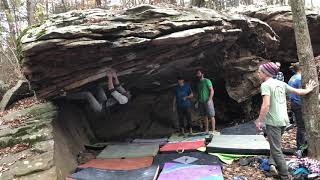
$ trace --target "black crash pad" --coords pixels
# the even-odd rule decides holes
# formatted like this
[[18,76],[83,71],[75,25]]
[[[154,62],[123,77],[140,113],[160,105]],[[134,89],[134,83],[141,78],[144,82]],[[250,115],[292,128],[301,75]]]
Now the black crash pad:
[[252,121],[242,124],[240,124],[235,126],[222,129],[221,129],[220,133],[223,135],[253,135],[257,134],[256,129],[256,127],[254,121]]
[[156,155],[153,162],[153,165],[159,165],[161,169],[162,169],[165,163],[176,163],[174,160],[181,157],[186,156],[194,158],[195,158],[199,159],[189,164],[196,165],[221,165],[221,163],[219,159],[215,156],[202,152],[186,152],[184,153],[165,153]]

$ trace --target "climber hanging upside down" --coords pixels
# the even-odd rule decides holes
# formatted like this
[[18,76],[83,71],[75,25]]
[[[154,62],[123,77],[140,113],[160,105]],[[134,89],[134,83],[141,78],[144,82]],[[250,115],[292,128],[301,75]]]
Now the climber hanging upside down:
[[[126,104],[130,98],[131,97],[130,93],[121,86],[116,73],[113,69],[112,71],[108,72],[107,77],[108,79],[107,84],[108,88],[106,93],[104,88],[100,85],[97,85],[96,87],[89,91],[88,90],[74,93],[67,94],[64,90],[61,95],[66,97],[67,99],[74,100],[83,100],[87,102],[90,108],[93,112],[98,113],[104,112],[108,108],[117,104]],[[110,95],[108,99],[107,94]]]

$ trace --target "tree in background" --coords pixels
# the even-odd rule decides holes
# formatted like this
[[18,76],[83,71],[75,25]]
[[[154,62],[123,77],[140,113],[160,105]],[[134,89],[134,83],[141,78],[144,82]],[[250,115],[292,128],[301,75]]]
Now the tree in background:
[[31,26],[35,24],[35,9],[36,5],[34,0],[27,0],[26,3],[27,10],[27,14],[28,26]]
[[1,0],[1,6],[4,11],[6,19],[6,21],[8,25],[9,29],[9,33],[10,43],[14,43],[16,39],[16,29],[14,21],[14,16],[10,6],[8,0]]
[[[318,80],[318,76],[314,59],[314,56],[310,38],[308,26],[305,11],[304,0],[291,0],[291,6],[293,17],[294,28],[297,48],[297,52],[300,64],[303,72],[302,77],[302,84],[304,85],[311,79],[315,81],[319,84]],[[306,127],[309,149],[308,147],[309,154],[313,158],[320,160],[320,120],[319,122],[320,117],[319,102],[318,100],[319,88],[317,88],[312,92],[309,95],[302,98],[302,111]]]

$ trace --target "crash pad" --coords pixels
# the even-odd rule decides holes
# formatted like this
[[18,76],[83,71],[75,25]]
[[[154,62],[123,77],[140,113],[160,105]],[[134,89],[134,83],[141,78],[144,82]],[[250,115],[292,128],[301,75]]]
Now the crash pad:
[[181,136],[177,134],[173,134],[173,136],[172,134],[168,140],[170,143],[183,142],[189,142],[201,140],[205,140],[206,137],[209,137],[209,135],[203,134],[189,136],[183,137],[185,136]]
[[131,142],[134,143],[147,144],[151,143],[155,143],[161,145],[163,145],[167,143],[168,142],[168,138],[162,138],[158,139],[135,139]]
[[92,168],[88,168],[82,169],[75,173],[70,176],[72,178],[76,180],[155,180],[158,175],[159,170],[159,166],[152,166],[148,168],[141,168],[143,169],[125,171],[119,170],[104,170]]
[[248,122],[241,124],[230,127],[225,128],[220,131],[222,135],[256,135],[257,131],[256,130],[256,126],[254,121],[249,121],[251,122]]
[[159,165],[161,169],[162,169],[165,163],[170,163],[168,162],[175,163],[176,158],[177,159],[186,156],[188,157],[197,158],[197,160],[193,162],[192,162],[188,164],[197,165],[221,165],[221,162],[219,161],[218,157],[210,155],[206,153],[202,152],[185,152],[183,153],[161,153],[155,156],[153,163],[155,165]]
[[127,144],[129,144],[129,142],[102,142],[100,143],[90,144],[84,145],[86,149],[93,150],[103,150],[106,146],[111,145]]
[[191,165],[187,164],[171,163],[166,163],[158,179],[159,180],[222,180],[224,179],[222,173],[221,166],[217,165]]
[[208,153],[211,155],[218,157],[220,160],[221,161],[224,163],[228,164],[232,164],[234,160],[239,160],[240,158],[247,157],[253,157],[256,155],[249,155],[233,154],[217,153]]
[[123,144],[121,145],[110,145],[105,148],[97,157],[97,159],[114,159],[129,158],[148,157],[153,157],[158,153],[159,149],[159,145],[157,144]]
[[260,155],[268,154],[270,150],[269,144],[265,137],[261,135],[221,135],[217,136],[213,136],[212,141],[207,146],[207,152],[212,153],[221,153],[240,154]]
[[205,147],[205,141],[203,140],[197,140],[199,141],[183,142],[171,143],[167,143],[167,144],[160,148],[160,152],[179,152],[192,151],[196,151],[197,149],[201,147]]
[[93,168],[111,170],[131,170],[149,167],[152,165],[153,161],[153,157],[140,157],[142,158],[138,158],[118,159],[95,159],[91,160],[88,162],[77,167],[80,168]]

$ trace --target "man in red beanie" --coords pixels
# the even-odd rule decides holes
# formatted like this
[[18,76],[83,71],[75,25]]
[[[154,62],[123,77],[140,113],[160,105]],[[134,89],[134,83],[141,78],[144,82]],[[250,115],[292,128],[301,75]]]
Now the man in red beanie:
[[305,89],[296,89],[283,82],[272,78],[277,74],[279,70],[276,64],[270,62],[260,65],[258,72],[259,79],[262,81],[261,88],[261,93],[263,101],[258,119],[256,121],[256,125],[257,129],[261,131],[264,124],[266,125],[266,131],[268,138],[270,146],[270,157],[269,161],[271,174],[277,176],[281,179],[289,179],[288,170],[284,156],[281,149],[281,137],[287,124],[289,123],[288,113],[287,112],[286,93],[290,93],[298,95],[305,95],[309,93],[317,86],[314,81],[310,80]]

